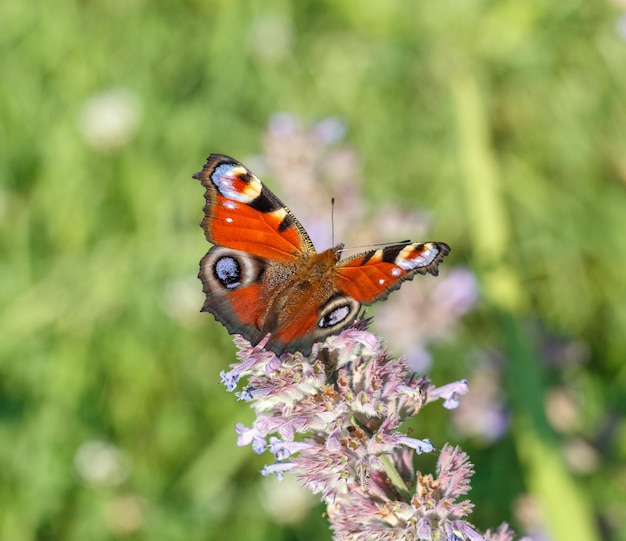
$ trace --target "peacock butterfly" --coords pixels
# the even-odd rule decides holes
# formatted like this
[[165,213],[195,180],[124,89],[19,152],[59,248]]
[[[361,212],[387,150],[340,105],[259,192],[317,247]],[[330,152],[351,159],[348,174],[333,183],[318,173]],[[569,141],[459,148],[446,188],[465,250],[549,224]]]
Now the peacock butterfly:
[[341,331],[354,321],[361,307],[384,299],[404,281],[412,279],[416,273],[438,275],[438,265],[451,249],[443,242],[397,243],[341,259],[342,245],[317,253],[306,231],[294,215],[259,179],[242,164],[227,156],[212,154],[201,171],[194,175],[206,189],[204,215],[201,225],[208,241],[214,245],[201,261],[199,274],[206,297],[202,310],[210,312],[233,334],[240,334],[255,345],[270,334],[264,347],[278,354],[299,351],[306,355],[310,354],[313,344]]

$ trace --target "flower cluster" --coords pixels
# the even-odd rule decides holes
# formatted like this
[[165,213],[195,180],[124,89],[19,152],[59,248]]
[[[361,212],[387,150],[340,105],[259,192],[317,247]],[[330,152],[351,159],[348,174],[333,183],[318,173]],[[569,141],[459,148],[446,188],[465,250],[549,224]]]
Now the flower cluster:
[[308,358],[298,353],[278,357],[260,347],[253,347],[241,337],[235,337],[240,362],[221,378],[230,391],[235,390],[241,377],[249,381],[236,396],[250,402],[257,415],[252,427],[237,426],[239,445],[250,445],[257,454],[269,450],[277,461],[263,469],[263,475],[275,474],[280,477],[286,472],[294,474],[303,486],[320,496],[327,506],[327,515],[336,540],[448,539],[452,540],[513,539],[505,526],[489,537],[482,536],[466,519],[473,507],[469,500],[459,499],[469,491],[469,479],[474,472],[467,456],[457,448],[445,445],[440,453],[436,477],[415,471],[413,455],[435,451],[430,440],[410,437],[399,429],[404,421],[420,412],[426,404],[440,400],[446,408],[454,408],[468,388],[464,380],[437,388],[425,377],[416,375],[409,370],[406,360],[390,357],[376,336],[366,331],[367,321],[359,320],[351,328],[316,345]]

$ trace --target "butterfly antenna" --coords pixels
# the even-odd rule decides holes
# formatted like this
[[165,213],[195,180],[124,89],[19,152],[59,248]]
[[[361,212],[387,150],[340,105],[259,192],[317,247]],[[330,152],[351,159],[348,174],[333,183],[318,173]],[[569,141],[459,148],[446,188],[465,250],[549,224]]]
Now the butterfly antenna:
[[401,241],[392,242],[376,243],[372,244],[349,247],[342,249],[342,252],[349,251],[363,251],[363,250],[367,251],[378,248],[382,247],[383,248],[391,246],[399,245],[403,245],[410,244],[412,240],[403,240]]

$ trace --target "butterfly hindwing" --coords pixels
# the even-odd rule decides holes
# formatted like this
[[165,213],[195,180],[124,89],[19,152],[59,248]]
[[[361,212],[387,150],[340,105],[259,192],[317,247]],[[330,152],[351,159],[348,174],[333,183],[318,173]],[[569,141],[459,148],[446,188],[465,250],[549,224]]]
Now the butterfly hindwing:
[[361,305],[355,299],[337,292],[332,292],[330,297],[326,298],[322,303],[311,303],[303,306],[297,317],[285,320],[270,337],[265,347],[276,352],[289,351],[301,351],[306,355],[310,353],[313,343],[322,341],[330,335],[337,334],[352,323],[356,319]]
[[267,266],[267,261],[243,252],[220,246],[215,246],[201,259],[199,276],[203,284],[203,291],[207,297],[201,310],[212,313],[217,320],[227,327],[231,334],[241,334],[253,344],[258,343],[264,335],[259,327],[259,322],[263,321],[265,306],[258,301],[263,295],[266,288],[262,277]]

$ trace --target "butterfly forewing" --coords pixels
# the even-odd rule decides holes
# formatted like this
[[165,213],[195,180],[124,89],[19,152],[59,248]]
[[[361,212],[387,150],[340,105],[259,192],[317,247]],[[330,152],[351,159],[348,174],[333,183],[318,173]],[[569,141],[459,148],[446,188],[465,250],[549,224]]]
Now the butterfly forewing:
[[380,249],[357,255],[339,262],[336,275],[336,284],[338,289],[344,293],[358,300],[361,304],[368,305],[376,301],[384,299],[393,290],[399,288],[403,281],[412,279],[417,274],[429,274],[438,275],[438,265],[450,250],[449,246],[441,242],[424,242],[422,243],[403,243],[391,245]]
[[207,239],[213,243],[269,259],[291,259],[296,254],[303,254],[315,253],[312,243],[303,227],[291,212],[259,179],[240,163],[229,157],[213,154],[208,159],[202,171],[194,175],[206,189],[205,195],[206,203],[204,210],[205,214],[201,224]]

